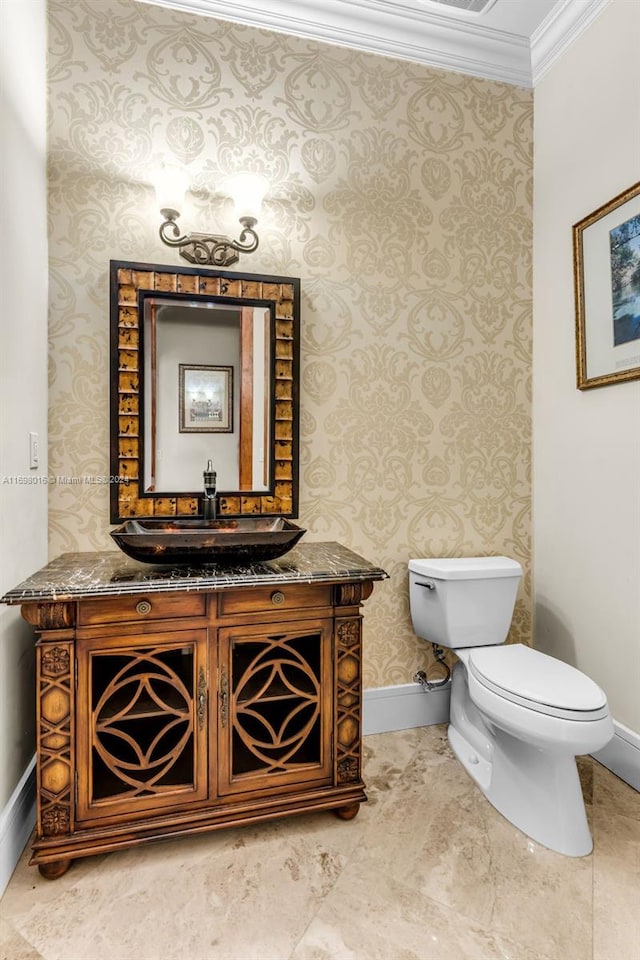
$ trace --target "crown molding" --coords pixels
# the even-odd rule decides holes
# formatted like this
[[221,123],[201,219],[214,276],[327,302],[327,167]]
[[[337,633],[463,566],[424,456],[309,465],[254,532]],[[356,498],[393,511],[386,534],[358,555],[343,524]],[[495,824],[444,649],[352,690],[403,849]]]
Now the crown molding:
[[533,87],[583,30],[587,28],[611,0],[560,0],[530,38],[484,26],[480,20],[436,12],[428,0],[364,0],[289,0],[182,0],[138,0],[146,3],[382,55],[525,87]]
[[570,45],[595,19],[610,2],[610,0],[562,0],[534,32],[531,39],[532,86],[536,85]]
[[526,87],[532,86],[529,38],[515,34],[485,27],[474,21],[441,14],[417,5],[412,0],[307,0],[303,5],[295,0],[271,0],[268,4],[255,0],[139,0],[152,4],[360,50]]

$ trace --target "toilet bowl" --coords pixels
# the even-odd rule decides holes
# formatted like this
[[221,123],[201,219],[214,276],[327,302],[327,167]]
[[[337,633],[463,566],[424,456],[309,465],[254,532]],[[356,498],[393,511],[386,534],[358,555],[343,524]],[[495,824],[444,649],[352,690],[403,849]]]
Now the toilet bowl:
[[492,805],[523,833],[552,850],[571,856],[584,856],[593,850],[575,758],[602,748],[613,737],[613,725],[605,694],[589,677],[567,664],[521,644],[505,645],[522,570],[517,562],[505,557],[418,559],[409,562],[411,615],[417,635],[455,652],[459,660],[453,672],[448,738],[454,753]]

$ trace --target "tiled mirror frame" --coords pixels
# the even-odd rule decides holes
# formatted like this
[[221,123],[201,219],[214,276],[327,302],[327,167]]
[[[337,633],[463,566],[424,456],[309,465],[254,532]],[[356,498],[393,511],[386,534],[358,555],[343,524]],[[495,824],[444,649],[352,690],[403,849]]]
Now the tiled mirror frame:
[[272,402],[271,487],[267,493],[224,491],[218,497],[218,515],[233,517],[258,514],[296,517],[298,505],[299,332],[300,281],[296,278],[267,276],[176,266],[110,261],[111,314],[110,319],[111,341],[111,450],[110,523],[119,523],[132,518],[159,518],[197,516],[200,511],[200,494],[188,492],[169,496],[141,491],[142,412],[140,400],[141,372],[141,335],[140,322],[144,297],[149,291],[212,297],[223,303],[265,306],[271,310],[275,351]]

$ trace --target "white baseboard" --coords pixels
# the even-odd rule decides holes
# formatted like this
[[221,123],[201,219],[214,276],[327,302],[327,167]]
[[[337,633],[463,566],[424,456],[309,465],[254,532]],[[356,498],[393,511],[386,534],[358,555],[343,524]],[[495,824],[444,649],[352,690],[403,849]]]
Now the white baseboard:
[[364,691],[363,704],[363,735],[367,735],[448,722],[449,716],[450,684],[426,692],[418,682],[398,685],[378,688],[371,688]]
[[34,827],[36,814],[35,805],[35,773],[36,759],[35,754],[0,815],[0,897],[6,888]]
[[635,789],[640,792],[640,735],[614,720],[614,737],[603,749],[593,754],[594,758]]

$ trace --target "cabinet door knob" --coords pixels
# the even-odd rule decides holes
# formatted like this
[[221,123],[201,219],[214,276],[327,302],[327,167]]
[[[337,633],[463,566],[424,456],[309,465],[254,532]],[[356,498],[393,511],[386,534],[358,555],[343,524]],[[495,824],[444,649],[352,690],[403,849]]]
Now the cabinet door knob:
[[141,615],[145,615],[151,612],[152,607],[150,602],[146,600],[142,600],[137,603],[136,608],[137,613]]
[[283,604],[285,600],[285,596],[283,592],[279,591],[274,591],[271,595],[271,601],[274,605],[278,606]]

